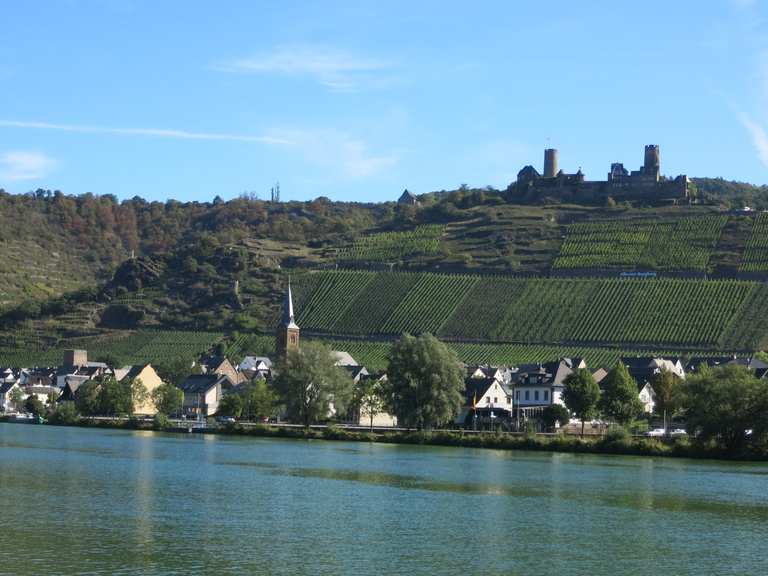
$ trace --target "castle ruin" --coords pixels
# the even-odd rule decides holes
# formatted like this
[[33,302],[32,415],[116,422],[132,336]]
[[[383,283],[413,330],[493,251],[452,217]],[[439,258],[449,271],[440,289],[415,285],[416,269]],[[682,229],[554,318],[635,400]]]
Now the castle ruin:
[[609,197],[618,200],[639,200],[658,204],[663,203],[677,204],[691,202],[693,198],[690,181],[685,174],[671,179],[661,175],[659,145],[645,145],[644,161],[639,170],[628,171],[622,163],[612,163],[606,181],[587,181],[580,168],[576,173],[568,174],[558,168],[559,154],[557,149],[546,149],[544,156],[544,170],[542,175],[531,165],[526,166],[518,172],[516,184],[511,189],[514,194],[529,199],[538,199],[549,198],[567,201],[590,202],[604,202]]

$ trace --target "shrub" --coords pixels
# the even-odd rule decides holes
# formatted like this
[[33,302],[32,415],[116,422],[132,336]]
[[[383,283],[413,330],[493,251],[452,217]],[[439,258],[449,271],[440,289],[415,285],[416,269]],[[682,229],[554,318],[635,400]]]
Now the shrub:
[[167,415],[159,411],[154,417],[153,428],[156,430],[166,430],[171,428],[171,423]]
[[80,416],[73,402],[62,402],[56,406],[56,408],[49,414],[49,422],[60,425],[72,425],[77,424],[80,420]]

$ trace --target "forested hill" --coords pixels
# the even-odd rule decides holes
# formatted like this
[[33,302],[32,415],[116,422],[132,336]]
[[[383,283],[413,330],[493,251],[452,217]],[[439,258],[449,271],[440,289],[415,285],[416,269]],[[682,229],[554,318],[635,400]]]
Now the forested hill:
[[[395,203],[365,204],[333,202],[323,197],[310,202],[276,203],[243,198],[224,202],[217,198],[209,203],[169,201],[149,202],[137,197],[120,202],[110,194],[69,196],[58,191],[40,190],[23,195],[12,195],[0,190],[0,308],[30,298],[36,299],[90,285],[97,279],[107,279],[118,264],[130,256],[151,256],[172,251],[181,244],[195,243],[209,234],[220,245],[255,238],[277,242],[300,243],[311,248],[342,245],[358,232],[394,228],[416,223],[448,223],[479,217],[478,225],[492,220],[498,212],[491,208],[506,203],[504,192],[491,189],[462,189],[429,193],[421,196],[423,210],[399,212]],[[759,210],[768,208],[768,187],[708,178],[694,179],[704,204],[729,208],[749,206]],[[529,221],[540,218],[567,222],[578,216],[565,211],[531,212]],[[538,271],[537,266],[527,267],[522,257],[512,260],[511,269]],[[547,232],[530,238],[535,251],[539,240],[548,241]],[[507,210],[497,215],[503,228],[505,218],[515,216]],[[608,217],[621,217],[624,212],[619,211]],[[503,239],[493,238],[502,249]],[[514,230],[506,229],[503,234],[514,234]],[[278,258],[285,256],[277,246]]]
[[768,208],[768,188],[714,179],[697,179],[699,195],[708,202],[693,206],[589,205],[567,204],[511,204],[505,192],[489,188],[434,192],[419,196],[420,207],[400,206],[393,202],[370,204],[333,202],[324,197],[308,202],[271,202],[250,198],[207,202],[147,202],[138,197],[120,202],[113,196],[85,194],[77,197],[42,190],[22,196],[0,192],[0,323],[14,339],[30,333],[35,339],[85,335],[108,329],[151,327],[223,331],[250,330],[271,331],[287,270],[298,280],[315,269],[342,268],[529,276],[616,276],[621,272],[648,271],[668,276],[762,279],[768,268],[768,219],[729,208]]

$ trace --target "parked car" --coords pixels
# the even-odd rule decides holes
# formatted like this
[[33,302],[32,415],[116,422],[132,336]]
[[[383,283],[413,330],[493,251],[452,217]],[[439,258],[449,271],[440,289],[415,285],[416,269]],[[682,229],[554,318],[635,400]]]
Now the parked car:
[[670,432],[670,436],[675,437],[687,436],[687,433],[685,429],[682,429],[678,428],[676,429],[675,429]]
[[234,417],[230,416],[220,416],[216,418],[217,422],[222,423],[235,423],[236,421]]
[[665,429],[663,428],[654,428],[656,429],[649,430],[645,435],[649,437],[661,437],[665,435]]

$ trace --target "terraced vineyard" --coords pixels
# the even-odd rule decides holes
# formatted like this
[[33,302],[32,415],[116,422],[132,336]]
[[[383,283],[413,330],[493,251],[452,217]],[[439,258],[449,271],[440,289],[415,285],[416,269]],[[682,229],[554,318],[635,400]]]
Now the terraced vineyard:
[[157,363],[165,363],[179,359],[187,359],[191,362],[223,338],[223,334],[210,332],[141,330],[136,332],[119,333],[87,338],[76,338],[64,341],[55,347],[33,348],[28,346],[20,347],[0,347],[0,366],[22,367],[45,366],[54,366],[60,364],[65,349],[77,348],[86,349],[91,359],[107,356],[114,358],[122,365],[150,362]]
[[768,213],[761,213],[756,218],[753,224],[752,232],[749,240],[739,268],[739,272],[760,273],[768,272]]
[[344,262],[390,262],[416,255],[426,255],[438,253],[440,238],[446,228],[442,225],[421,225],[410,231],[395,231],[378,233],[360,237],[352,244],[339,250],[337,260]]
[[682,218],[672,221],[634,220],[621,220],[605,222],[586,222],[569,225],[567,236],[553,265],[554,269],[603,269],[610,268],[694,271],[706,272],[711,254],[727,221],[727,216],[713,215],[709,216]]
[[[431,332],[448,339],[583,346],[596,344],[623,347],[640,346],[745,350],[768,335],[768,305],[762,305],[767,299],[755,295],[763,286],[753,282],[728,280],[544,278],[511,278],[459,275],[356,272],[317,272],[311,282],[315,287],[305,310],[298,309],[298,323],[304,330],[329,334],[375,334],[396,336],[403,332]],[[751,325],[749,334],[735,329],[734,323]]]

